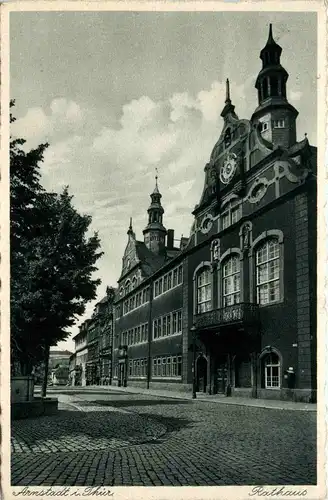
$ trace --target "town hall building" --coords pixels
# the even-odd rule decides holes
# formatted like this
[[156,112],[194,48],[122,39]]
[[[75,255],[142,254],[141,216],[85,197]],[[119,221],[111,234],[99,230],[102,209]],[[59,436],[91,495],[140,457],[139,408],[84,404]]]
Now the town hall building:
[[289,103],[287,89],[288,73],[281,63],[282,48],[274,41],[271,24],[268,39],[260,54],[262,65],[255,82],[258,104],[250,119],[240,119],[234,107],[228,79],[222,113],[222,131],[204,169],[204,187],[199,200],[193,211],[194,220],[189,238],[182,238],[176,247],[173,230],[165,228],[164,207],[156,178],[142,240],[137,240],[131,221],[116,294],[113,327],[113,383],[122,386],[140,386],[144,388],[167,389],[249,397],[316,401],[316,148],[310,145],[307,138],[297,141],[296,122],[298,111]]

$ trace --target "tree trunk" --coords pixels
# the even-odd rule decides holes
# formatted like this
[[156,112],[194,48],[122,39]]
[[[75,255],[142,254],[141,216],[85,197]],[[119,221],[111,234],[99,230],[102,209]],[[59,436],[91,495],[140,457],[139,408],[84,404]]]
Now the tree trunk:
[[47,384],[48,377],[49,361],[50,346],[45,344],[44,360],[44,376],[43,380],[41,393],[41,397],[46,398]]

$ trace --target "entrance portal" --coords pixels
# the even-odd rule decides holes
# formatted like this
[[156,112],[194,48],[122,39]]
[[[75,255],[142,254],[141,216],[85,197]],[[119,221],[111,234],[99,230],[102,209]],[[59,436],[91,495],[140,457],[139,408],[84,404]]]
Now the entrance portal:
[[206,392],[207,380],[207,361],[205,357],[204,356],[200,356],[197,360],[196,366],[197,382],[196,390],[200,392]]
[[226,360],[218,360],[216,368],[216,372],[215,383],[216,393],[224,393],[226,392],[227,380],[227,364]]

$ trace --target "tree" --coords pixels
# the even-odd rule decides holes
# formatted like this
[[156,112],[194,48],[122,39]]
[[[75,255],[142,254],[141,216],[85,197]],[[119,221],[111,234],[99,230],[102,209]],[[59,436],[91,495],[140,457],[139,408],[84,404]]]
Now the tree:
[[98,234],[88,235],[92,217],[80,214],[74,207],[67,186],[61,194],[45,192],[40,182],[40,165],[46,145],[42,145],[26,154],[21,147],[23,140],[16,140],[11,143],[11,243],[11,320],[12,344],[24,374],[30,373],[33,365],[44,358],[45,370],[43,393],[45,396],[50,346],[54,345],[68,337],[68,329],[73,326],[78,316],[84,313],[87,302],[95,298],[100,279],[93,279],[93,274],[97,270],[96,263],[102,254]]

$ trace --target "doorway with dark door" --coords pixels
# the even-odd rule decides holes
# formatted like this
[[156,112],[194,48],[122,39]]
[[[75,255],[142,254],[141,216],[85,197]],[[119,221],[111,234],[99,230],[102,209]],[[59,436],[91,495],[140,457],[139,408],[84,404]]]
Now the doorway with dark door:
[[227,362],[227,358],[225,357],[221,357],[217,359],[215,373],[215,393],[221,394],[225,394],[226,393],[227,383],[227,373],[228,369]]
[[207,382],[207,359],[202,355],[198,357],[196,364],[197,385],[196,388],[197,392],[206,392]]

